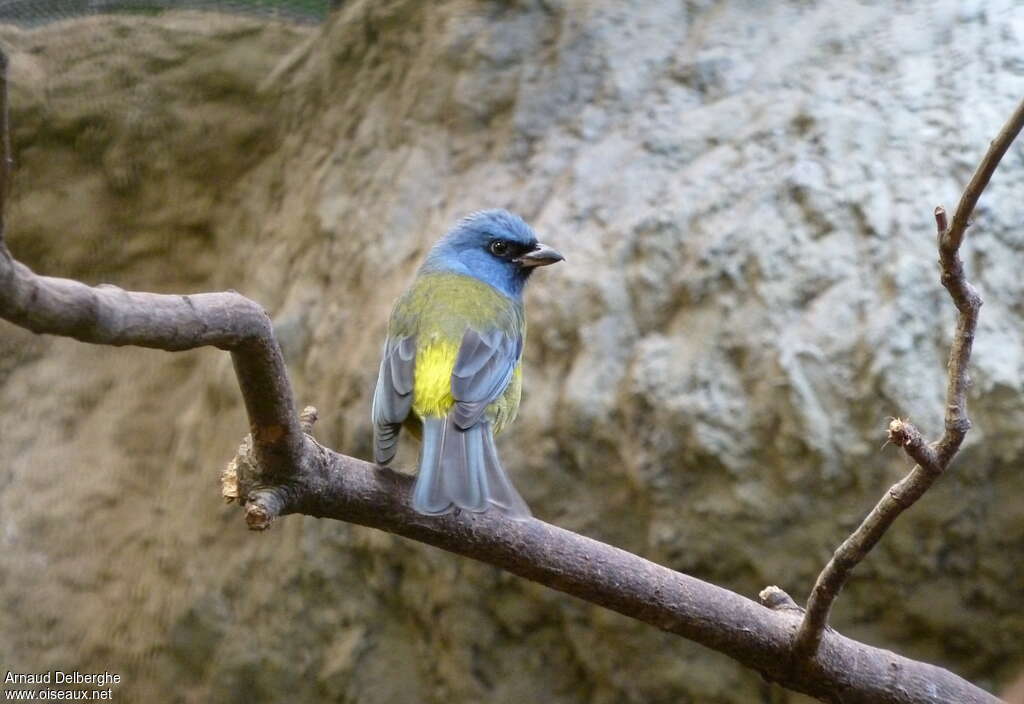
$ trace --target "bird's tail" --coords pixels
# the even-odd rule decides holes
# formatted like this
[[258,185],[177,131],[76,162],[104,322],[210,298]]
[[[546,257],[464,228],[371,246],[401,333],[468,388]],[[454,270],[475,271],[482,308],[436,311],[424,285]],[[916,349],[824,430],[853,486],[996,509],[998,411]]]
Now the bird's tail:
[[466,430],[459,428],[451,418],[428,418],[423,419],[423,441],[419,472],[413,492],[412,505],[417,512],[429,515],[445,514],[456,508],[474,512],[483,512],[493,505],[506,515],[513,518],[528,518],[531,514],[526,504],[510,482],[500,464],[490,423],[482,420]]

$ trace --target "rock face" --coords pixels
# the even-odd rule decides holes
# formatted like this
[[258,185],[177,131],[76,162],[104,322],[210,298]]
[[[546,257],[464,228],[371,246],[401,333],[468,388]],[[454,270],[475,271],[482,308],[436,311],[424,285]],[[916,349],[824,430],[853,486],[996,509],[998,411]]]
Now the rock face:
[[[300,402],[321,409],[320,440],[350,454],[369,457],[368,408],[387,311],[433,239],[468,210],[501,205],[520,212],[568,258],[532,282],[522,420],[499,441],[506,464],[537,516],[751,596],[768,583],[804,596],[830,552],[907,466],[899,451],[882,447],[888,416],[909,417],[930,435],[939,435],[953,310],[937,279],[932,207],[951,208],[984,149],[1024,92],[1024,13],[1011,2],[650,2],[351,0],[321,29],[195,14],[86,20],[1,35],[10,52],[17,169],[9,238],[14,253],[39,272],[175,293],[234,287],[264,304],[276,320]],[[124,701],[579,702],[798,702],[720,655],[477,564],[380,533],[336,522],[290,517],[266,535],[248,535],[236,510],[221,505],[215,479],[247,428],[228,357],[213,350],[180,354],[98,348],[28,334],[0,322],[0,662],[15,673],[54,669],[120,672]],[[1019,564],[1024,560],[1024,344],[1024,199],[1024,151],[1017,145],[980,203],[966,249],[966,266],[985,299],[973,360],[972,431],[955,466],[861,566],[834,610],[834,625],[848,635],[945,665],[992,689],[1010,680],[1024,660]]]

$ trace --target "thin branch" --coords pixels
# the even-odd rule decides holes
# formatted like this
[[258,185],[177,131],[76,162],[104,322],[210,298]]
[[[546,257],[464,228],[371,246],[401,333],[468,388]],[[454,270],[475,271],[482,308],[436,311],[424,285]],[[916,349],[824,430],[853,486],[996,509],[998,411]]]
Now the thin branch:
[[976,204],[1008,148],[1016,138],[1024,125],[1024,101],[1022,101],[993,141],[964,191],[958,204],[951,227],[942,229],[945,233],[944,248],[955,254],[960,246]]
[[919,465],[937,474],[941,472],[941,465],[939,457],[934,448],[926,442],[920,431],[907,420],[895,418],[890,421],[887,432],[888,441],[897,446],[902,447],[907,454]]
[[805,613],[794,641],[793,650],[794,661],[798,662],[815,656],[819,649],[831,606],[853,570],[879,541],[898,516],[920,498],[943,470],[934,465],[916,465],[909,474],[890,488],[853,533],[841,543],[817,579],[807,603]]
[[[946,219],[944,209],[939,205],[935,210],[940,255],[941,281],[953,300],[958,310],[956,329],[949,357],[946,407],[943,437],[937,443],[938,458],[943,468],[953,459],[971,425],[966,408],[966,395],[970,380],[968,369],[979,312],[982,302],[980,295],[966,279],[958,248],[964,233],[955,234],[958,221],[966,222],[970,214],[960,212],[966,202],[972,208],[980,192],[972,199],[962,198],[950,228],[942,229]],[[1014,136],[1019,132],[1024,121],[1024,110],[1018,109],[1014,117],[1020,121],[1013,132]],[[998,140],[993,142],[992,149],[1001,148],[1000,154],[1006,150]],[[972,185],[979,179],[977,173],[972,180]],[[1000,136],[1008,131],[1005,127]],[[950,246],[955,241],[957,248]]]
[[958,311],[957,323],[949,358],[944,431],[942,438],[931,448],[913,425],[898,419],[889,424],[889,440],[902,447],[917,464],[906,477],[890,488],[859,526],[836,550],[817,579],[808,599],[805,614],[794,640],[793,659],[797,664],[814,657],[818,650],[831,607],[852,571],[879,541],[898,516],[920,498],[945,470],[957,452],[971,426],[966,407],[966,393],[970,382],[968,367],[982,299],[966,278],[959,251],[973,209],[1005,153],[1024,125],[1024,102],[1023,100],[990,146],[961,197],[951,225],[947,225],[946,211],[940,205],[934,212],[936,223],[942,285],[947,289]]

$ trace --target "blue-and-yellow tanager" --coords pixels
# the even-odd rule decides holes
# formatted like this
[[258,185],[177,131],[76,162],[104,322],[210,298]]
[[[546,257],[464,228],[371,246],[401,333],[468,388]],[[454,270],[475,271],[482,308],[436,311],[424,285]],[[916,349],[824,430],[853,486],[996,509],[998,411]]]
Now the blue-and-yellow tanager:
[[382,465],[393,460],[403,426],[423,441],[418,471],[411,506],[421,514],[440,515],[458,508],[479,513],[493,507],[512,517],[528,517],[529,509],[502,469],[493,437],[516,418],[522,383],[520,364],[526,332],[523,295],[525,285],[534,269],[563,260],[559,252],[539,242],[533,230],[519,217],[502,209],[477,212],[460,222],[433,246],[408,290],[397,301],[391,315],[372,408],[375,460]]

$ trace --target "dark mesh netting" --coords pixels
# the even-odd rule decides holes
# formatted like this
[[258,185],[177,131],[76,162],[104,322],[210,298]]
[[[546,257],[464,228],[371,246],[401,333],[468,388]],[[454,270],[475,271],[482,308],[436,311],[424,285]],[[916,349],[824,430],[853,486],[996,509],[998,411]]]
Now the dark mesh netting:
[[68,18],[101,14],[121,13],[130,14],[159,14],[169,10],[186,9],[198,9],[228,13],[265,15],[286,20],[311,23],[321,21],[332,6],[340,5],[343,0],[0,0],[0,23],[11,23],[26,27],[36,26]]

